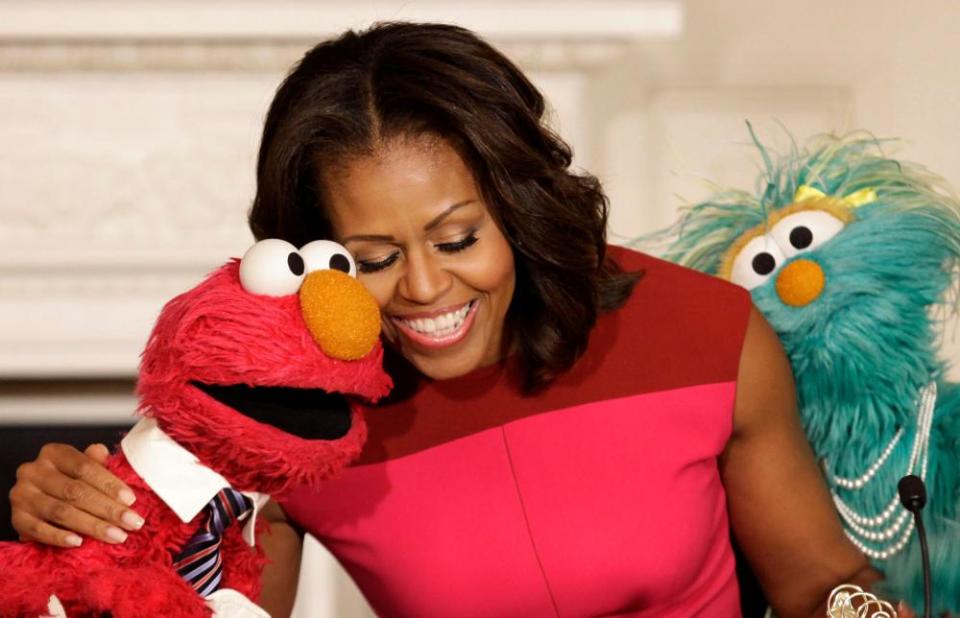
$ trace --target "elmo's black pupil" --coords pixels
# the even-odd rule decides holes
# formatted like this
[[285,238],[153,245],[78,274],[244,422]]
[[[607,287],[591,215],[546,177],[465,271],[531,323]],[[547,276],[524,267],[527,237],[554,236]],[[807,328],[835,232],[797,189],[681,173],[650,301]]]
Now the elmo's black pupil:
[[803,249],[809,247],[813,240],[813,235],[810,229],[804,226],[798,226],[791,231],[790,236],[790,242],[793,247],[797,249]]
[[299,276],[303,274],[305,269],[305,265],[301,256],[298,253],[292,252],[288,255],[287,260],[288,268],[294,275]]
[[330,269],[338,270],[346,273],[350,273],[350,263],[347,257],[342,254],[335,254],[330,258],[329,265]]
[[758,274],[762,275],[766,275],[772,272],[776,265],[775,258],[770,253],[764,252],[755,256],[752,261],[753,270]]

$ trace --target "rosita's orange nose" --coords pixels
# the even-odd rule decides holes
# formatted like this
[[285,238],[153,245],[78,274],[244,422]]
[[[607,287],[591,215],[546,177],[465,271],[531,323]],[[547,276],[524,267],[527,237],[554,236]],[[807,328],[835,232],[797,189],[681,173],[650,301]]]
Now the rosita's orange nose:
[[777,276],[775,286],[777,294],[785,304],[796,307],[802,307],[814,301],[821,294],[825,284],[825,275],[820,265],[810,259],[798,259],[785,266]]
[[310,333],[326,355],[339,359],[354,360],[363,357],[374,347],[380,332],[380,311],[375,299],[356,279],[338,270],[319,270],[309,274],[301,285],[299,295],[302,314]]

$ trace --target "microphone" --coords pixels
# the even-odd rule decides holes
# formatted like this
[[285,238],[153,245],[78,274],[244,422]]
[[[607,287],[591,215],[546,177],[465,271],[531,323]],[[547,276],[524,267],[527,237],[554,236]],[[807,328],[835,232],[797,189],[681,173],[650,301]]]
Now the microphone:
[[926,505],[927,497],[924,482],[920,477],[911,474],[903,477],[898,483],[898,491],[900,500],[903,506],[913,514],[920,543],[923,570],[924,588],[924,618],[931,618],[932,593],[929,556],[926,536],[921,515],[921,510]]

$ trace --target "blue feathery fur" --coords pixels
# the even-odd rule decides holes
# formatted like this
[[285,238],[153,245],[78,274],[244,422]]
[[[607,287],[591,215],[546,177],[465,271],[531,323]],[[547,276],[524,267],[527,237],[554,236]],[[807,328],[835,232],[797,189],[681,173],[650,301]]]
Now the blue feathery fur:
[[[841,138],[823,136],[775,161],[762,145],[756,142],[767,165],[755,192],[727,190],[691,207],[672,232],[678,236],[666,253],[667,258],[712,274],[720,272],[726,252],[744,232],[766,223],[768,216],[791,204],[799,186],[808,185],[839,199],[864,188],[876,191],[877,199],[852,210],[853,220],[827,242],[783,261],[766,281],[752,289],[753,301],[780,335],[796,376],[803,425],[835,493],[862,514],[880,514],[896,494],[897,481],[906,471],[915,436],[918,392],[933,380],[939,385],[926,480],[930,499],[923,515],[929,533],[934,585],[934,616],[947,611],[960,614],[960,461],[960,385],[944,381],[946,364],[936,356],[945,315],[956,310],[960,277],[960,206],[939,178],[920,166],[885,157],[880,140],[860,135]],[[885,591],[922,610],[923,594],[919,547],[915,533],[908,547],[891,558],[873,562],[886,575]],[[814,301],[800,307],[783,303],[776,288],[777,275],[789,263],[801,258],[815,262],[824,272],[825,285]],[[861,490],[847,490],[833,484],[832,475],[854,478],[862,475],[902,426],[904,434],[878,474]]]

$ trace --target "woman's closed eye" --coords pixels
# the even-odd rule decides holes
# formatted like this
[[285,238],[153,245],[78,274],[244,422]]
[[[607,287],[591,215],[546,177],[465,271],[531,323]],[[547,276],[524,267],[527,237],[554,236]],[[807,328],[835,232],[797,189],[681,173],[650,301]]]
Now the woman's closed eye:
[[439,250],[446,253],[455,253],[463,250],[471,246],[477,242],[478,238],[475,230],[471,230],[464,238],[456,241],[435,244],[435,247]]
[[366,260],[356,259],[357,268],[359,273],[371,273],[383,270],[392,265],[399,257],[399,251],[395,251],[384,257],[377,260]]

